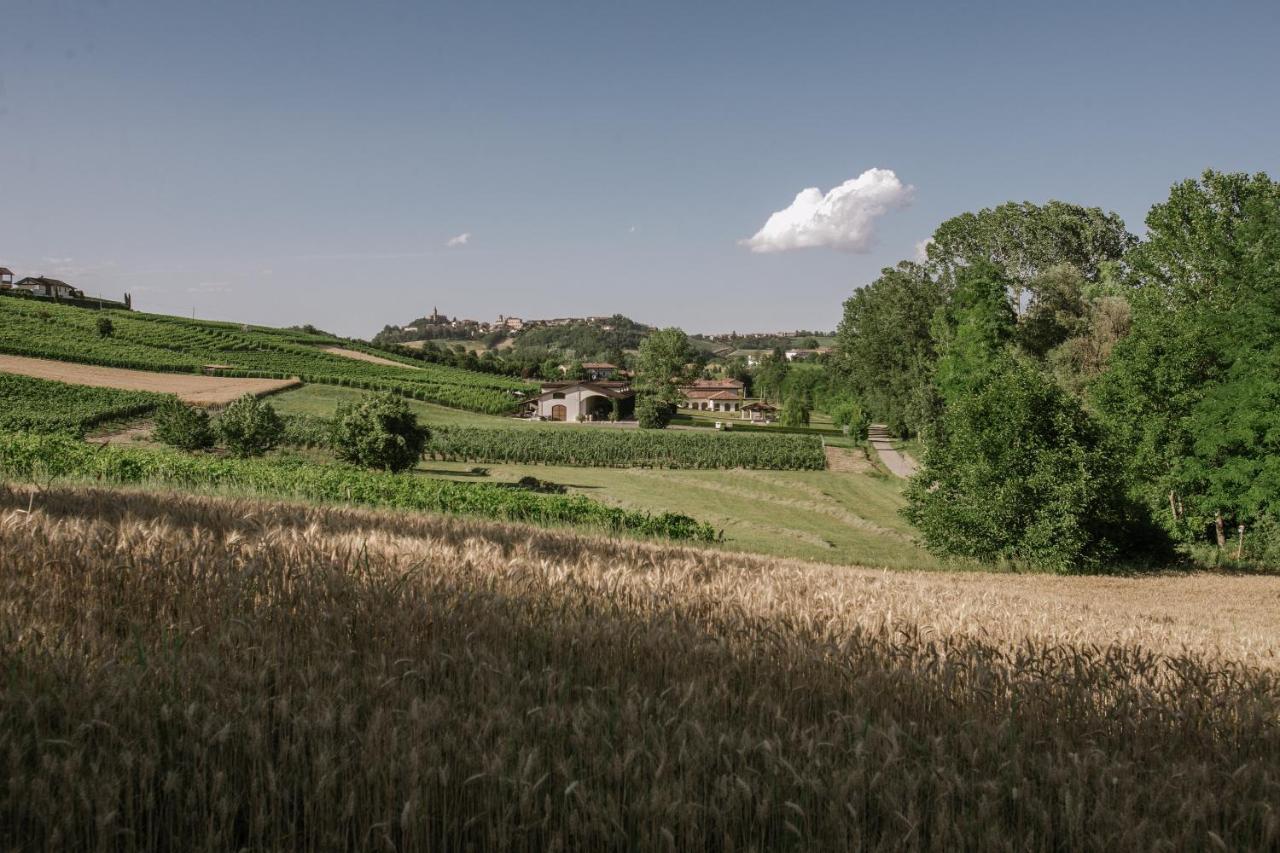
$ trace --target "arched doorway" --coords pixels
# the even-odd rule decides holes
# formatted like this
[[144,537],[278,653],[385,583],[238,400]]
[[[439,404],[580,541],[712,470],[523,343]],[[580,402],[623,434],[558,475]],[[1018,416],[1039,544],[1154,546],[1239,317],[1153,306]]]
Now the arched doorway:
[[566,406],[562,404],[555,404],[551,410],[551,420],[556,421],[566,421]]

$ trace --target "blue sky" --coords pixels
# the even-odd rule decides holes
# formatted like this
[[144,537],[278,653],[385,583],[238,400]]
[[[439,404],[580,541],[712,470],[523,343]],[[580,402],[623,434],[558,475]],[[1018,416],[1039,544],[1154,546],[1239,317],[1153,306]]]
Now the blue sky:
[[[362,337],[431,309],[488,320],[500,313],[531,317],[623,312],[643,321],[701,331],[833,328],[848,294],[903,257],[948,216],[1010,200],[1067,200],[1116,210],[1134,231],[1172,183],[1212,168],[1280,173],[1280,3],[582,3],[71,2],[0,0],[0,262],[22,274],[44,272],[111,296],[130,289],[143,309],[276,324],[308,323]],[[915,189],[871,221],[852,245],[758,253],[741,244],[806,188],[831,189],[875,167]]]

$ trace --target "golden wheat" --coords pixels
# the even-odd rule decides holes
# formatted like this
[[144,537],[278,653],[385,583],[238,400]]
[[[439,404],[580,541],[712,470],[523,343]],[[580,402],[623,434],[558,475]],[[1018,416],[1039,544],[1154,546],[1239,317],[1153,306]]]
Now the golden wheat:
[[1117,579],[895,574],[837,568],[459,519],[116,490],[0,488],[0,843],[10,849],[766,850],[1137,849],[1265,848],[1280,845],[1280,688],[1274,666],[1280,579],[1211,576]]

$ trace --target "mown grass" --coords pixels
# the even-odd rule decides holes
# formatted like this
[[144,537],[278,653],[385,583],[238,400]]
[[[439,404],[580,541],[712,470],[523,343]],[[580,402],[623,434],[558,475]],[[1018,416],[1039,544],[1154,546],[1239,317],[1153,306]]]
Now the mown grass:
[[[1256,642],[1274,647],[1276,580],[1223,578],[1164,625],[1135,631],[1115,602],[1136,601],[1147,611],[1181,581],[987,577],[966,588],[952,576],[880,575],[460,520],[179,496],[57,488],[0,490],[0,800],[0,845],[21,849],[767,850],[1266,849],[1280,842],[1275,804],[1280,784],[1280,689],[1275,671],[1214,640],[1211,604],[1248,608]],[[1072,610],[1027,583],[1081,597]]]

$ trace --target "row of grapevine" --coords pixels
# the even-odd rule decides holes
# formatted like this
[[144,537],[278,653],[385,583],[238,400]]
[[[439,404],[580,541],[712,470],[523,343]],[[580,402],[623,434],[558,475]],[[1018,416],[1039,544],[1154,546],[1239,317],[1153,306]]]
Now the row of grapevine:
[[167,395],[82,386],[9,374],[0,373],[0,431],[69,432],[79,435],[100,424],[146,415],[167,399]]
[[824,469],[826,464],[822,440],[817,436],[777,434],[742,434],[696,431],[662,431],[613,428],[485,428],[452,426],[435,428],[426,453],[433,458],[445,461],[462,461],[614,467],[805,469]]
[[229,489],[273,496],[479,516],[496,520],[575,525],[679,540],[712,541],[717,537],[714,529],[687,516],[672,513],[652,514],[608,506],[583,496],[544,494],[488,483],[459,483],[410,474],[387,474],[334,464],[321,465],[295,460],[247,460],[112,446],[95,448],[68,435],[13,433],[0,435],[0,477],[15,479],[71,478],[168,487]]
[[[299,377],[302,381],[392,392],[414,399],[491,414],[511,412],[519,396],[532,388],[518,379],[422,362],[402,367],[357,360],[324,351],[321,346],[351,345],[341,340],[304,331],[263,329],[120,311],[90,311],[49,303],[35,303],[25,300],[1,300],[0,305],[0,352],[96,365],[171,372],[198,372],[211,368],[220,375],[272,378]],[[115,331],[106,337],[97,334],[96,319],[109,315]]]

